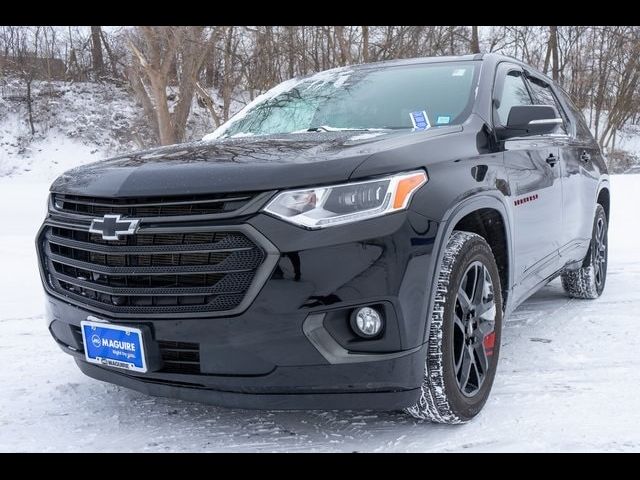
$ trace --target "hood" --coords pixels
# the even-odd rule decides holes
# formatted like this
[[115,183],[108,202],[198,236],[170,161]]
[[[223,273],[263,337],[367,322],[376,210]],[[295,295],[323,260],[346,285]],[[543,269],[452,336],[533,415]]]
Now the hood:
[[115,197],[186,195],[240,191],[259,191],[334,183],[347,180],[356,168],[372,155],[402,145],[423,141],[431,137],[459,131],[462,127],[440,127],[420,132],[313,132],[309,133],[236,138],[180,144],[132,153],[78,167],[65,173],[54,182],[51,188],[53,192],[81,195]]

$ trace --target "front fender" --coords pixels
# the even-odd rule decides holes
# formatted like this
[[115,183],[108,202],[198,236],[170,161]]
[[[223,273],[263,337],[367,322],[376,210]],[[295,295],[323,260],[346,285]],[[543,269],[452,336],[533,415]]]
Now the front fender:
[[[511,292],[513,285],[513,255],[512,226],[505,197],[498,191],[486,191],[467,198],[461,202],[450,207],[446,212],[437,232],[434,247],[429,274],[430,276],[428,302],[424,309],[427,320],[425,326],[423,341],[427,341],[433,310],[433,305],[441,266],[447,242],[456,225],[463,217],[477,210],[489,208],[498,211],[502,217],[505,226],[506,240],[508,252],[508,279],[507,292]],[[510,304],[511,294],[504,301],[505,312],[510,312]]]

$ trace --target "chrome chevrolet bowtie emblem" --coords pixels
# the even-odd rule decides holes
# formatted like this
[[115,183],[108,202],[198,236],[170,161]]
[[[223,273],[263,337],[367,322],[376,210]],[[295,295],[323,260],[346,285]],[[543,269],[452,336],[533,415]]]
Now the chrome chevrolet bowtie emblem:
[[101,235],[103,240],[119,240],[121,236],[134,234],[138,227],[140,220],[136,219],[121,219],[121,215],[104,215],[104,217],[100,219],[93,219],[89,231],[92,233]]

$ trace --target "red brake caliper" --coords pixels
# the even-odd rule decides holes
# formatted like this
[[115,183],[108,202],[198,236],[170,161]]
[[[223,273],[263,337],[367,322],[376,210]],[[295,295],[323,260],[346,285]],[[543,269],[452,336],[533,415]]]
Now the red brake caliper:
[[493,354],[493,350],[495,342],[495,332],[491,332],[484,337],[483,342],[484,349],[487,356],[492,356]]

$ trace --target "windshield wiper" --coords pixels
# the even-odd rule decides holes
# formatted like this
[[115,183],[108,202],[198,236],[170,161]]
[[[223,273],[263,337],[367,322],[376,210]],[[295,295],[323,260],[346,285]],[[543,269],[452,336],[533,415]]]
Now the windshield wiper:
[[386,129],[372,128],[351,128],[333,127],[325,125],[320,126],[311,127],[306,130],[308,132],[328,132],[351,131],[375,131],[384,130]]

